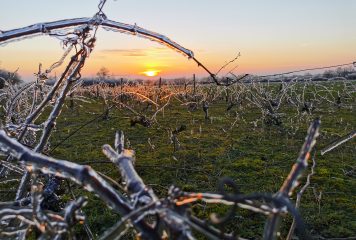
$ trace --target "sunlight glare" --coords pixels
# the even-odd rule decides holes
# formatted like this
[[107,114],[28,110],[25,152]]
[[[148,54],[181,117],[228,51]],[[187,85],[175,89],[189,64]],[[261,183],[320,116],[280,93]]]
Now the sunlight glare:
[[152,77],[157,76],[160,71],[158,70],[146,70],[148,71],[142,72],[142,73],[147,76],[150,77]]

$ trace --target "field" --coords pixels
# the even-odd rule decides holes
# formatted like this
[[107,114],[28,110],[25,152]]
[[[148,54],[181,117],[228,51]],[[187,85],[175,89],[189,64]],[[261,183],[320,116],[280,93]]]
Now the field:
[[[87,17],[57,19],[56,14],[62,12],[66,15],[90,13],[90,1],[80,3],[63,0],[57,3],[34,3],[27,1],[15,4],[10,1],[3,3],[5,22],[0,31],[0,47],[39,36],[46,37],[37,42],[32,39],[23,47],[6,48],[0,62],[0,239],[74,240],[78,239],[101,240],[135,239],[150,240],[192,240],[196,239],[225,240],[263,239],[268,240],[293,240],[298,239],[345,240],[356,239],[355,139],[356,135],[356,63],[350,54],[355,46],[349,23],[356,5],[349,3],[338,7],[336,3],[311,4],[277,3],[255,4],[248,1],[204,1],[204,12],[200,2],[148,1],[130,11],[127,3],[114,5],[104,13],[107,0],[98,1],[97,10]],[[121,21],[133,16],[150,27],[155,25],[191,47],[187,48],[164,34]],[[115,34],[125,34],[155,42],[159,47],[125,39],[114,39]],[[29,25],[26,16],[32,8],[45,10],[34,19],[43,21]],[[190,60],[190,64],[180,62],[172,50]],[[19,19],[25,26],[13,28]],[[303,18],[292,17],[298,12],[303,12]],[[240,63],[241,52],[247,53]],[[47,15],[49,8],[57,10]],[[108,18],[118,13],[120,18]],[[238,48],[233,59],[229,57]]]
[[[302,198],[300,211],[310,234],[315,238],[336,238],[351,237],[356,235],[355,209],[356,191],[354,168],[355,144],[350,142],[322,156],[320,152],[326,145],[355,129],[355,98],[348,99],[342,107],[333,106],[324,102],[316,106],[312,113],[298,116],[298,120],[291,120],[296,113],[296,108],[286,103],[281,110],[284,114],[280,125],[267,124],[261,120],[261,110],[245,100],[228,111],[224,93],[209,102],[209,119],[205,119],[201,104],[195,110],[173,98],[165,108],[157,114],[155,122],[149,128],[138,124],[131,126],[131,119],[137,115],[120,104],[114,104],[108,93],[122,91],[116,88],[102,87],[107,94],[93,95],[94,90],[81,89],[80,95],[87,97],[86,101],[67,101],[52,137],[48,154],[58,159],[65,159],[81,164],[86,164],[116,181],[121,182],[119,170],[101,153],[101,146],[108,143],[113,144],[115,130],[123,130],[126,137],[126,147],[135,150],[136,156],[135,168],[146,184],[152,188],[159,197],[166,197],[171,184],[190,192],[216,192],[219,180],[224,177],[229,177],[236,183],[239,192],[246,194],[257,192],[277,192],[297,158],[311,120],[317,117],[321,117],[321,129],[314,154],[316,163],[315,173],[311,178],[311,183]],[[119,216],[96,197],[75,185],[70,184],[75,196],[86,195],[90,199],[88,205],[83,209],[91,229],[97,236],[118,221]],[[244,238],[260,239],[266,219],[263,215],[244,210],[239,210],[224,226],[226,231],[233,231]],[[217,213],[222,216],[230,208],[196,202],[192,206],[192,213],[208,220],[211,213]],[[125,101],[127,105],[146,116],[152,116],[157,110],[155,106],[139,98]],[[282,222],[281,239],[285,238],[292,220],[289,214]],[[72,198],[67,184],[62,184],[63,194],[60,199],[63,204]],[[184,129],[176,136],[180,143],[172,143],[171,131],[178,128]],[[156,93],[161,91],[157,86],[150,86],[144,91]],[[109,105],[116,106],[111,108],[108,117],[103,114]],[[306,180],[307,170],[300,181],[302,186]],[[43,114],[39,122],[45,119],[47,114]],[[207,88],[201,87],[200,92],[206,92]],[[81,227],[76,230],[85,234]],[[337,84],[330,87],[338,88]],[[295,200],[295,193],[291,198]],[[14,196],[9,196],[10,201]]]

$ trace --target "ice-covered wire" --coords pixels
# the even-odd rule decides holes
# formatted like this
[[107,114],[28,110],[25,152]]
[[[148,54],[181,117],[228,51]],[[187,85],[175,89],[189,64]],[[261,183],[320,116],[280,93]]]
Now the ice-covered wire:
[[321,155],[323,155],[329,152],[343,144],[352,139],[355,137],[356,137],[356,130],[354,130],[349,133],[336,140],[329,144],[328,145],[328,146],[321,150]]
[[317,67],[313,68],[309,68],[297,70],[286,72],[281,73],[273,74],[259,76],[257,77],[263,78],[268,77],[272,77],[286,75],[290,74],[303,72],[310,71],[320,70],[334,68],[347,66],[351,66],[349,65],[356,67],[356,61],[348,63],[347,63],[335,65],[329,66]]

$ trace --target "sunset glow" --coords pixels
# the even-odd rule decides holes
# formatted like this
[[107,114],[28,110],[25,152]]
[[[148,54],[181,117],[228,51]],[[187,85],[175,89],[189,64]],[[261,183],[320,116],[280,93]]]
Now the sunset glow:
[[[356,31],[350,31],[356,23],[356,1],[346,0],[342,5],[338,1],[326,0],[287,2],[281,0],[256,4],[254,1],[242,0],[204,1],[205,11],[201,11],[201,3],[197,1],[170,1],[156,0],[139,2],[142,9],[137,10],[137,1],[128,1],[118,4],[114,1],[108,1],[105,10],[109,19],[139,26],[166,36],[184,47],[193,51],[196,58],[212,72],[217,71],[240,52],[241,56],[231,68],[225,68],[219,73],[223,76],[236,66],[233,74],[269,74],[316,67],[341,64],[355,61],[356,44]],[[107,68],[113,76],[129,78],[152,78],[158,75],[163,78],[190,78],[194,74],[198,77],[207,77],[208,73],[193,61],[166,46],[135,36],[99,29],[95,48],[82,72],[83,77],[96,77],[97,72],[103,67]],[[81,2],[67,0],[50,2],[41,0],[41,3],[23,0],[7,1],[1,4],[4,13],[0,15],[0,30],[14,29],[37,23],[53,21],[81,16],[90,16],[98,0],[87,0],[85,7]],[[42,36],[23,41],[10,43],[0,48],[0,68],[18,72],[25,80],[34,80],[40,62],[46,69],[60,59],[64,51],[57,38]],[[39,7],[56,9],[36,16],[26,9]],[[303,12],[303,18],[294,18],[295,12]],[[152,17],[152,13],[158,9],[160,13],[159,17]],[[52,74],[59,75],[63,69],[57,68]],[[236,16],[235,9],[241,9],[241,13]],[[70,5],[73,12],[64,7]],[[216,14],[214,20],[210,19],[212,14]],[[19,18],[12,12],[18,12]],[[251,12],[256,13],[252,17]]]
[[157,76],[160,71],[156,70],[148,70],[144,72],[142,72],[145,76],[150,77],[152,77]]

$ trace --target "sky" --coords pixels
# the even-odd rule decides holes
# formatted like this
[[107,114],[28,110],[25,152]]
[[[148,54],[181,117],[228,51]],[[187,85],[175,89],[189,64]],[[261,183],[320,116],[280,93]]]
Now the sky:
[[[348,63],[356,61],[356,0],[268,0],[179,0],[108,0],[103,10],[109,19],[142,27],[165,35],[194,52],[196,58],[215,73],[220,67],[240,53],[241,57],[231,67],[239,66],[233,71],[237,74],[247,73],[254,74],[267,74],[306,68]],[[95,76],[101,67],[106,67],[112,76],[135,78],[164,78],[191,77],[194,73],[201,77],[208,75],[192,61],[180,54],[154,42],[134,36],[100,30],[96,47],[83,70],[83,76]],[[37,23],[80,17],[91,17],[96,13],[99,0],[14,0],[10,1],[0,0],[0,30],[4,31]],[[0,46],[0,68],[14,71],[19,68],[18,72],[25,79],[33,79],[40,63],[47,68],[61,57],[63,50],[59,40],[45,36],[42,36]],[[60,74],[61,69],[57,69],[56,74]],[[153,77],[146,76],[158,74]]]

